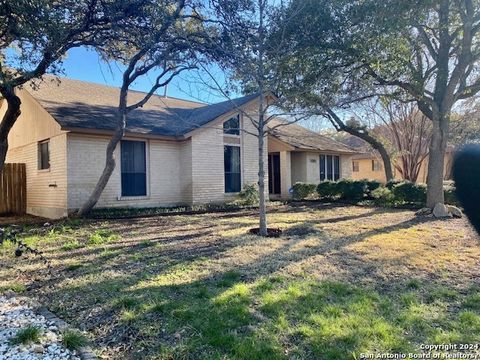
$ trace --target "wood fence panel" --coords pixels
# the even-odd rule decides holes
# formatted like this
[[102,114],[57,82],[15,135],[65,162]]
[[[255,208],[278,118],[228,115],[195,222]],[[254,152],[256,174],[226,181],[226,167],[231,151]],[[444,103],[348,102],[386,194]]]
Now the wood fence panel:
[[26,211],[26,169],[25,164],[5,164],[4,169],[0,174],[0,215],[5,214],[24,214]]

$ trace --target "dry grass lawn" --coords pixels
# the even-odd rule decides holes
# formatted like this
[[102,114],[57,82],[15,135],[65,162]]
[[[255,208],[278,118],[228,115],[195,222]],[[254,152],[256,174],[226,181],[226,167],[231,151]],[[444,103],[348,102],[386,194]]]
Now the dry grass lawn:
[[358,359],[363,352],[416,352],[422,343],[480,343],[480,240],[464,219],[435,220],[428,217],[417,218],[412,211],[362,207],[300,204],[274,207],[269,216],[269,226],[283,228],[283,237],[265,239],[247,234],[249,228],[256,226],[255,212],[249,212],[140,218],[131,220],[85,221],[64,221],[48,229],[32,225],[26,241],[45,250],[45,254],[51,261],[54,271],[48,275],[38,260],[31,256],[14,259],[12,245],[0,246],[0,290],[11,289],[35,296],[61,317],[87,332],[97,353],[104,358],[133,359]]

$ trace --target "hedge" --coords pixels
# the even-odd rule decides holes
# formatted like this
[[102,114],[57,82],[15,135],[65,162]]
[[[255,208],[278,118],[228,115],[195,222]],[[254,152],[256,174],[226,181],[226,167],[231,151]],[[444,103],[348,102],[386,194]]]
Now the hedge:
[[316,192],[317,185],[313,184],[303,183],[298,182],[293,185],[293,198],[298,200],[302,200],[308,198],[312,196],[315,196]]
[[[329,181],[323,181],[317,185],[301,183],[296,183],[293,187],[293,195],[294,199],[300,200],[308,198],[315,198],[331,201],[341,200],[345,202],[356,203],[366,200],[372,201],[377,204],[382,206],[395,205],[402,205],[423,206],[426,201],[426,186],[422,184],[416,184],[406,181],[390,181],[384,187],[379,181],[361,180],[351,180],[343,179],[337,182]],[[455,195],[455,189],[453,185],[444,185],[445,203],[458,206],[458,201]]]
[[421,184],[415,184],[411,182],[405,181],[397,184],[393,186],[392,191],[393,197],[396,202],[404,203],[419,204],[425,204],[427,191],[426,186]]

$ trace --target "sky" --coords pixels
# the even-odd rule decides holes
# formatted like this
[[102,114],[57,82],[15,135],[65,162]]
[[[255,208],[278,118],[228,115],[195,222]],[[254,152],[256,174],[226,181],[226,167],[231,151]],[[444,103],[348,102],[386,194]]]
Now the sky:
[[[108,64],[102,61],[95,51],[84,48],[76,48],[69,51],[63,64],[64,68],[64,76],[68,78],[118,87],[121,87],[122,74],[122,70],[119,65],[114,63]],[[211,77],[200,71],[192,70],[194,71],[183,72],[171,81],[167,88],[167,96],[172,97],[208,103],[212,103],[226,100],[219,91],[216,91],[206,84],[212,83]],[[149,91],[155,79],[155,74],[153,71],[150,75],[140,77],[136,83],[132,84],[131,89],[145,92]],[[222,83],[224,82],[223,74],[217,67],[213,67],[208,71]],[[161,88],[157,93],[159,95],[164,95],[165,89]],[[241,96],[241,94],[234,94],[233,96]]]

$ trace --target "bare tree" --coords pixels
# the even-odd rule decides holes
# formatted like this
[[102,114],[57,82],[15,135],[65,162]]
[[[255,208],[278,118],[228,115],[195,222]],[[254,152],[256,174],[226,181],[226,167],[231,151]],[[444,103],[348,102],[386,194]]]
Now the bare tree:
[[[234,3],[218,1],[215,7],[217,17],[223,26],[223,41],[220,47],[223,55],[218,63],[229,77],[227,85],[221,84],[207,68],[202,68],[210,81],[206,81],[211,89],[218,92],[228,99],[231,99],[231,90],[241,88],[244,93],[254,93],[258,94],[257,102],[258,106],[254,114],[240,107],[233,106],[253,125],[255,132],[249,132],[244,129],[239,131],[247,132],[258,139],[258,176],[259,206],[259,235],[264,237],[268,235],[266,205],[267,201],[265,181],[266,176],[265,169],[266,141],[268,134],[275,132],[278,128],[305,119],[305,114],[299,111],[293,112],[286,108],[279,86],[282,77],[280,65],[284,56],[285,40],[280,36],[272,37],[273,33],[280,30],[276,27],[281,5],[277,6],[268,0],[248,0]],[[279,117],[284,117],[284,121],[278,122],[273,120]]]
[[418,108],[414,103],[404,103],[396,101],[388,101],[382,105],[383,112],[378,113],[384,125],[378,128],[379,136],[383,137],[390,146],[394,167],[404,179],[413,182],[417,182],[420,171],[429,155],[429,146],[431,139],[431,122]]

